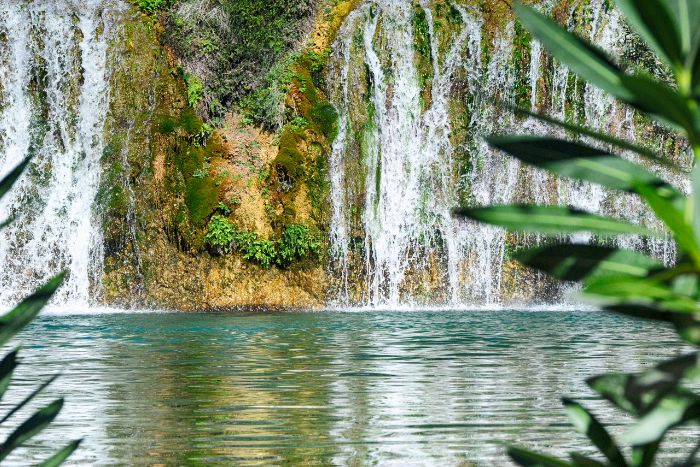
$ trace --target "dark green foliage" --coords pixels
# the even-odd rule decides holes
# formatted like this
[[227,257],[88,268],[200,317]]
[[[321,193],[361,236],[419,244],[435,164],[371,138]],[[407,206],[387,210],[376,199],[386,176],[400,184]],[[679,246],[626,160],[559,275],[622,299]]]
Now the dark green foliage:
[[[179,0],[172,5],[162,17],[165,27],[165,39],[190,70],[206,70],[203,85],[205,109],[209,117],[219,117],[233,104],[258,92],[256,103],[272,100],[279,102],[271,89],[262,90],[269,86],[268,74],[298,42],[305,32],[305,25],[315,10],[317,0],[281,0],[272,2],[264,0],[221,0],[215,3],[214,10],[202,11],[192,8],[192,0]],[[265,105],[258,108],[260,118],[265,119],[270,117],[264,109],[270,106]]]
[[205,240],[211,248],[213,253],[220,255],[236,251],[242,254],[245,260],[259,264],[264,268],[268,268],[274,265],[285,268],[291,266],[293,262],[320,254],[321,243],[317,235],[312,234],[308,227],[298,224],[290,224],[284,228],[281,238],[275,241],[264,239],[260,239],[256,233],[240,231],[225,216],[215,215],[211,219]]
[[[644,167],[605,150],[582,144],[557,139],[528,136],[499,136],[488,139],[490,144],[527,163],[564,177],[595,183],[639,196],[663,224],[676,242],[679,252],[677,260],[668,266],[644,254],[606,246],[580,245],[561,240],[559,244],[523,250],[513,255],[521,262],[560,279],[582,281],[584,295],[608,312],[672,323],[683,341],[700,346],[700,137],[700,8],[697,1],[617,0],[630,24],[671,71],[673,84],[646,75],[625,73],[604,53],[529,7],[515,5],[520,20],[555,57],[584,79],[608,92],[650,118],[675,130],[688,141],[695,157],[692,175],[692,194],[688,196]],[[568,398],[562,401],[576,430],[586,435],[607,461],[603,462],[573,452],[568,462],[512,446],[508,455],[521,466],[629,466],[640,467],[653,465],[664,438],[671,428],[700,422],[700,395],[685,384],[696,382],[700,372],[697,352],[665,362],[641,374],[614,373],[597,376],[587,381],[590,387],[609,402],[637,419],[623,438],[631,446],[629,459],[603,425],[584,407]],[[462,215],[506,228],[555,235],[567,234],[580,228],[601,236],[637,227],[622,221],[555,206],[494,206],[458,211]],[[662,158],[647,149],[589,129],[519,110],[546,122],[597,139],[599,144],[632,151],[657,164]],[[698,465],[696,447],[680,465]],[[664,164],[669,170],[681,171],[667,160]],[[643,236],[658,235],[649,231],[639,233]]]
[[[65,272],[52,279],[45,285],[23,301],[12,310],[0,317],[0,346],[4,346],[12,338],[31,322],[48,302],[62,283],[65,277]],[[63,406],[63,399],[58,399],[39,410],[11,431],[0,447],[0,462],[17,448],[25,445],[53,422]],[[0,399],[9,388],[14,371],[19,363],[17,362],[18,349],[7,354],[0,363]],[[26,397],[22,402],[11,408],[0,421],[0,425],[4,425],[12,415],[25,406],[44,390],[59,375],[55,375]],[[0,182],[0,198],[7,193],[29,163],[29,159],[25,159]],[[41,465],[54,466],[59,465],[69,457],[78,447],[81,441],[77,439],[62,449]]]

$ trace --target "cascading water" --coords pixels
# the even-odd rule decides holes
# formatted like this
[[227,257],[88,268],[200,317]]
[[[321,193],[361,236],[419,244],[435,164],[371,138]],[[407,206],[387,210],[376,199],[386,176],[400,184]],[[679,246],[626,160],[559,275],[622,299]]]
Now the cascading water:
[[117,1],[93,0],[4,1],[0,6],[0,172],[5,175],[24,158],[32,155],[32,160],[24,175],[0,206],[0,216],[3,220],[12,217],[14,222],[0,233],[0,303],[11,303],[26,295],[61,270],[69,270],[69,277],[56,298],[59,303],[88,304],[91,298],[91,293],[98,284],[103,254],[101,236],[93,206],[100,180],[104,125],[108,104],[108,51],[110,35],[114,26],[114,15],[123,5]]
[[[503,230],[452,218],[451,209],[461,204],[482,205],[516,202],[560,203],[600,213],[613,214],[637,223],[652,224],[656,222],[639,200],[586,183],[558,180],[539,170],[526,167],[487,146],[482,137],[495,132],[511,132],[564,135],[532,119],[521,119],[491,104],[492,96],[630,139],[640,139],[634,113],[595,88],[576,79],[567,68],[548,57],[534,39],[524,48],[530,56],[525,70],[513,55],[524,37],[512,21],[496,33],[489,32],[486,14],[453,2],[374,0],[366,2],[349,16],[334,47],[329,83],[333,83],[330,94],[340,114],[340,130],[331,155],[331,194],[333,205],[331,232],[333,264],[342,279],[337,299],[340,304],[383,306],[418,303],[461,305],[488,304],[517,300],[561,300],[562,289],[531,272],[520,271],[507,259],[510,246],[537,242],[537,237],[509,237]],[[578,6],[571,10],[568,27],[577,28],[614,56],[623,56],[628,34],[620,18],[603,0],[593,0],[586,7],[586,25],[577,24]],[[669,262],[676,254],[669,242],[627,237],[616,240],[623,247],[644,249]],[[682,187],[687,183],[683,176],[661,173]],[[543,1],[538,7],[546,12],[552,6]],[[589,236],[575,236],[574,241],[590,241]]]

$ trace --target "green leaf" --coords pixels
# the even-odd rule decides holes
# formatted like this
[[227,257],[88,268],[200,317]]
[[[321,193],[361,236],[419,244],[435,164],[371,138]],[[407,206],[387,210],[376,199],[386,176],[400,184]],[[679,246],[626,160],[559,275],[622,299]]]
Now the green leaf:
[[507,453],[516,464],[525,467],[570,467],[571,464],[559,459],[549,456],[532,452],[522,448],[510,446],[508,449]]
[[656,306],[663,311],[689,313],[695,313],[700,311],[698,304],[693,298],[674,292],[671,286],[654,280],[628,276],[608,276],[594,279],[588,282],[584,289],[585,296],[594,301],[605,306],[627,305]]
[[671,394],[663,399],[648,413],[636,424],[631,428],[625,436],[626,440],[633,445],[642,445],[655,442],[661,440],[668,430],[686,423],[692,421],[700,420],[700,397],[688,392],[684,394]]
[[657,442],[632,447],[632,465],[635,467],[650,467],[654,465],[655,459],[660,443]]
[[39,467],[57,467],[64,463],[71,454],[78,448],[82,441],[82,439],[73,441],[59,451],[51,457],[45,461],[40,464],[39,463]]
[[47,427],[56,417],[60,411],[63,405],[63,399],[59,399],[38,411],[11,433],[6,440],[0,447],[0,460],[4,459],[8,455],[16,448],[27,441]]
[[570,399],[565,398],[561,400],[565,406],[566,412],[577,431],[587,436],[591,441],[610,462],[614,466],[618,466],[623,467],[627,465],[623,455],[615,442],[602,425],[589,411],[579,404]]
[[17,333],[33,320],[50,299],[64,280],[65,273],[61,273],[49,281],[49,282],[27,298],[14,309],[0,318],[0,345],[4,344]]
[[14,350],[6,355],[0,363],[0,400],[8,388],[10,384],[13,373],[17,366],[17,355],[18,351]]
[[624,100],[631,101],[636,97],[622,85],[621,72],[605,53],[596,47],[571,33],[531,7],[526,6],[515,2],[514,7],[520,21],[543,45],[552,55],[570,68],[574,73],[611,94]]
[[684,99],[676,91],[665,85],[646,76],[639,75],[635,76],[623,76],[621,79],[625,87],[635,94],[636,98],[630,103],[643,111],[653,114],[659,119],[666,123],[686,131],[688,135],[693,135],[695,131],[695,118]]
[[669,0],[668,4],[671,8],[671,12],[679,27],[679,32],[683,54],[692,59],[695,47],[700,41],[700,28],[697,27],[700,23],[700,3],[695,0]]
[[631,25],[655,52],[671,66],[678,67],[683,64],[683,57],[681,41],[675,20],[664,3],[658,0],[617,0],[616,4],[622,11]]
[[464,216],[474,220],[500,226],[510,230],[522,232],[535,232],[551,234],[559,234],[581,232],[589,232],[604,236],[628,234],[651,236],[659,236],[659,234],[640,226],[609,218],[588,213],[577,209],[557,206],[517,205],[498,205],[486,207],[461,209],[454,211],[455,215]]
[[54,381],[55,381],[59,374],[56,374],[43,383],[36,389],[31,393],[20,403],[14,406],[0,421],[0,426],[5,422],[13,415],[22,408],[39,394]]
[[693,258],[696,265],[700,265],[700,247],[694,231],[691,225],[686,221],[684,209],[685,198],[670,198],[659,193],[657,189],[645,183],[637,183],[635,189],[650,207],[659,219],[661,219],[672,233],[679,247]]
[[605,306],[604,309],[610,312],[631,316],[639,318],[667,322],[673,324],[680,337],[687,342],[696,345],[700,345],[700,314],[677,310],[673,309],[674,303],[670,302],[666,302],[662,305],[657,303],[623,303]]
[[677,390],[678,386],[683,379],[696,377],[698,372],[698,353],[693,353],[672,359],[664,362],[651,369],[639,374],[611,373],[594,377],[587,380],[587,384],[597,393],[621,409],[635,416],[643,416],[653,410],[660,401],[668,395]]
[[570,453],[570,458],[571,456],[573,467],[606,467],[606,464],[577,453]]
[[498,104],[508,109],[517,114],[534,118],[543,122],[559,127],[577,134],[591,137],[608,144],[618,147],[618,148],[631,151],[655,163],[672,169],[677,171],[679,168],[676,164],[666,158],[660,157],[652,150],[648,148],[634,144],[630,142],[593,129],[572,123],[567,122],[542,114],[533,112],[523,108],[505,103],[499,102]]
[[633,251],[595,245],[569,244],[552,244],[519,251],[514,255],[515,259],[528,266],[541,270],[561,280],[576,281],[610,275],[625,275],[637,277],[646,277],[651,271],[664,266],[658,260]]
[[642,183],[665,193],[668,198],[683,197],[679,191],[645,168],[602,150],[582,144],[554,138],[524,135],[495,135],[487,138],[489,144],[527,163],[565,177],[592,182],[611,188],[632,192],[636,191],[636,187]]
[[26,158],[19,164],[7,175],[0,181],[0,199],[3,198],[12,187],[22,174],[31,160],[31,157]]

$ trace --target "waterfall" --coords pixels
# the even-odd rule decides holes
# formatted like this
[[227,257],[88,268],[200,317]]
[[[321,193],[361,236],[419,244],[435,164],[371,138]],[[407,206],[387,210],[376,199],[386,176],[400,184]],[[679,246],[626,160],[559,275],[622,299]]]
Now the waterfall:
[[0,173],[6,174],[24,158],[32,156],[31,164],[21,179],[0,205],[0,219],[14,218],[12,224],[0,233],[0,303],[9,304],[26,295],[61,270],[69,270],[68,278],[56,297],[57,303],[88,304],[99,281],[103,254],[101,236],[93,205],[99,186],[104,126],[108,105],[108,59],[109,39],[115,24],[115,13],[124,6],[115,0],[36,0],[3,2],[0,6]]
[[[331,243],[332,269],[342,278],[336,300],[340,305],[395,306],[404,304],[491,305],[521,300],[545,302],[562,299],[567,287],[555,285],[540,275],[520,269],[509,258],[509,248],[539,242],[538,236],[516,236],[495,228],[451,217],[451,210],[458,205],[484,205],[517,202],[559,203],[659,227],[658,223],[637,198],[588,183],[557,179],[540,170],[524,166],[487,146],[483,137],[500,131],[568,136],[534,120],[517,117],[492,104],[491,97],[545,111],[551,115],[634,140],[643,138],[644,129],[636,127],[635,113],[597,89],[576,79],[565,66],[548,57],[537,41],[530,40],[525,52],[530,56],[515,64],[515,50],[523,37],[513,21],[493,33],[488,30],[483,12],[452,2],[373,0],[365,2],[348,17],[333,48],[329,93],[340,114],[340,131],[331,155],[331,190],[332,208]],[[572,6],[567,27],[584,30],[589,39],[618,58],[624,55],[628,33],[619,14],[603,0],[592,0],[584,9]],[[616,239],[619,246],[644,250],[668,262],[676,256],[669,241],[650,241],[636,236]],[[684,177],[660,171],[661,175],[684,187],[688,184]],[[592,241],[589,235],[576,235],[571,240],[582,242]],[[537,8],[548,13],[551,2],[542,2]]]

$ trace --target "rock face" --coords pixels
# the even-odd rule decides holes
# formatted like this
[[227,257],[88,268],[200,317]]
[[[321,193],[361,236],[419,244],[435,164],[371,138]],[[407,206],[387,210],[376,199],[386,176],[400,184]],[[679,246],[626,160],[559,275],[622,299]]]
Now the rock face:
[[[551,129],[493,106],[486,95],[649,144],[677,158],[685,144],[586,85],[551,59],[516,21],[507,2],[494,0],[348,1],[331,0],[296,2],[274,32],[252,20],[270,14],[259,0],[181,0],[160,11],[144,13],[135,6],[125,9],[110,48],[110,94],[104,136],[103,169],[97,204],[104,237],[104,267],[96,298],[105,304],[195,310],[243,307],[318,308],[330,303],[380,305],[406,303],[453,304],[559,300],[562,290],[510,260],[513,249],[540,240],[451,220],[453,206],[513,202],[561,203],[622,216],[634,222],[649,223],[649,217],[634,200],[543,176],[487,148],[482,137],[497,131],[547,132]],[[623,61],[663,75],[605,0],[537,2],[560,22],[608,48]],[[665,243],[642,245],[629,238],[629,247],[645,249],[664,259],[674,254]],[[242,29],[233,31],[230,15],[238,15]]]
[[[109,305],[142,306],[191,310],[261,306],[317,308],[325,303],[327,281],[325,267],[328,221],[327,159],[337,127],[335,110],[322,92],[322,66],[334,33],[351,7],[351,2],[341,2],[333,7],[325,5],[308,18],[310,42],[296,45],[297,52],[285,58],[286,90],[279,104],[283,109],[283,126],[273,132],[251,123],[247,116],[230,111],[215,129],[202,120],[192,99],[191,81],[178,58],[163,40],[170,33],[155,16],[143,14],[135,7],[123,13],[120,30],[111,43],[111,87],[103,159],[103,176],[97,202],[104,233],[105,257],[99,300]],[[238,235],[224,246],[208,240],[211,218],[224,219]]]

